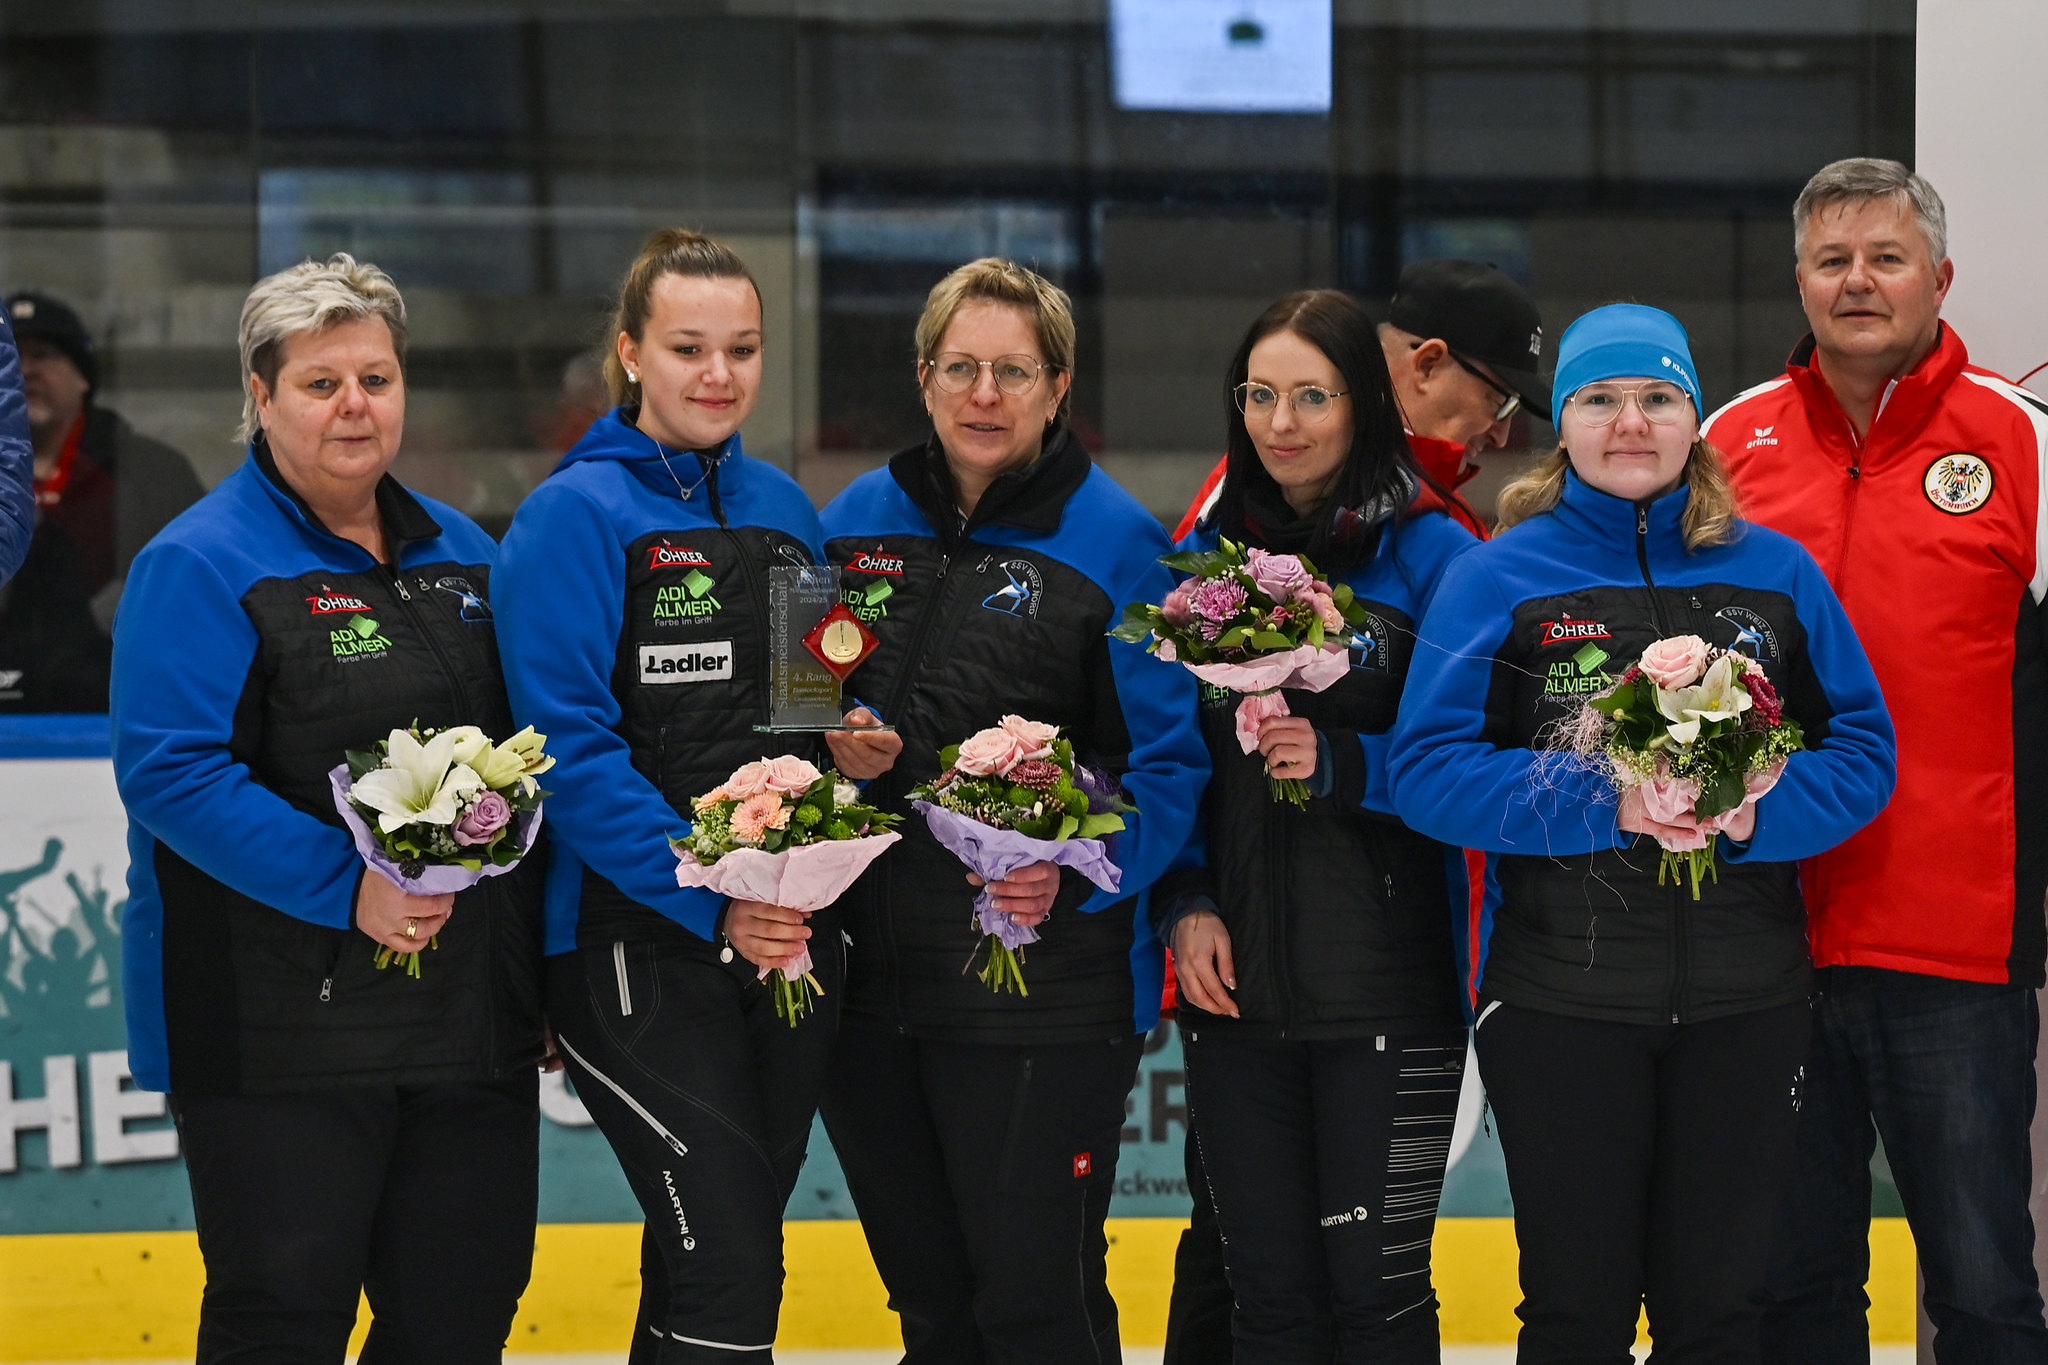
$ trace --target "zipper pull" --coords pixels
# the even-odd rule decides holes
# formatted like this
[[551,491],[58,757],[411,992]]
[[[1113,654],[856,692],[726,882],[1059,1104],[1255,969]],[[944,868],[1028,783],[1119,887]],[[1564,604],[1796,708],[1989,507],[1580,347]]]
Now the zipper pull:
[[1638,516],[1637,532],[1639,536],[1646,536],[1648,528],[1647,521],[1647,507],[1638,507]]
[[948,568],[950,563],[950,553],[941,556],[936,577],[939,580],[943,580],[947,575]]
[[332,977],[323,979],[318,998],[323,1003],[330,1002],[333,982]]
[[993,563],[993,555],[991,554],[985,556],[975,571],[978,575],[986,574]]
[[1703,603],[1695,593],[1690,599],[1691,607],[1694,611],[1704,610]]
[[408,601],[413,599],[401,576],[394,574],[394,584],[402,599]]

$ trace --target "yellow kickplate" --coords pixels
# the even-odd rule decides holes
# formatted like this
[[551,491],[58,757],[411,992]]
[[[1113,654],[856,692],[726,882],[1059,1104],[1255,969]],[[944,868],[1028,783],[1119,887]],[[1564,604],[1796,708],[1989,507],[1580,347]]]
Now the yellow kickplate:
[[[193,1354],[203,1270],[192,1233],[122,1233],[0,1237],[0,1361],[166,1359]],[[593,1352],[625,1349],[638,1296],[639,1227],[625,1224],[550,1225],[538,1229],[533,1278],[512,1333],[512,1351]],[[787,1281],[779,1341],[792,1349],[891,1348],[901,1340],[857,1223],[804,1220],[784,1225]],[[1511,1220],[1454,1218],[1439,1222],[1433,1258],[1446,1342],[1512,1342],[1517,1328],[1516,1254]],[[1175,1245],[1183,1224],[1169,1219],[1113,1219],[1109,1223],[1111,1289],[1117,1299],[1125,1342],[1151,1345],[1163,1340]],[[1872,1224],[1871,1329],[1876,1342],[1910,1342],[1914,1327],[1914,1251],[1903,1219],[1879,1219]],[[354,1344],[360,1347],[366,1312]]]

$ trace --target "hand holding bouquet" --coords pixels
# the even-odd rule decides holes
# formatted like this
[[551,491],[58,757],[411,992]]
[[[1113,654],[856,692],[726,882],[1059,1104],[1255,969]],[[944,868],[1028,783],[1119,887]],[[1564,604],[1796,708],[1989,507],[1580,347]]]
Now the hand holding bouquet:
[[[497,746],[476,726],[424,729],[394,729],[370,751],[346,751],[346,761],[329,772],[334,799],[364,860],[402,890],[415,895],[443,895],[467,889],[483,877],[508,872],[531,847],[540,827],[543,791],[534,779],[555,763],[544,751],[545,738],[528,727]],[[419,953],[380,947],[375,962],[380,969],[402,956],[409,976],[420,975]]]
[[[677,881],[682,887],[703,886],[731,898],[782,906],[808,915],[833,903],[870,863],[901,836],[888,828],[901,819],[862,803],[859,790],[833,770],[821,771],[805,760],[785,755],[746,763],[715,789],[692,799],[695,824],[689,838],[671,843],[678,860]],[[760,967],[757,979],[773,978],[775,1012],[794,1027],[823,989],[814,976],[812,956],[805,947],[788,969]]]
[[[935,837],[985,883],[998,882],[1032,863],[1047,862],[1073,867],[1104,890],[1115,891],[1122,876],[1102,840],[1125,827],[1122,815],[1132,810],[1113,779],[1074,760],[1071,742],[1055,726],[1007,714],[999,724],[940,751],[941,775],[907,794]],[[1040,939],[1035,925],[1019,924],[997,908],[986,884],[975,898],[973,920],[990,952],[979,977],[991,990],[1029,995],[1023,976],[1023,946]]]
[[1638,805],[1648,821],[1680,829],[1657,836],[1663,851],[1658,880],[1689,878],[1693,898],[1698,900],[1703,879],[1716,877],[1714,851],[1717,835],[1730,829],[1776,782],[1788,757],[1804,746],[1802,730],[1784,713],[1780,698],[1759,664],[1738,652],[1716,648],[1694,635],[1657,640],[1609,689],[1589,699],[1579,717],[1568,726],[1569,748],[1604,760],[1626,805]]
[[[1145,642],[1162,659],[1181,662],[1202,681],[1246,695],[1236,713],[1236,736],[1245,754],[1256,750],[1261,721],[1290,713],[1281,688],[1320,692],[1344,677],[1349,667],[1348,650],[1365,615],[1348,585],[1326,583],[1305,557],[1249,549],[1224,538],[1213,551],[1180,551],[1159,561],[1168,567],[1189,574],[1160,604],[1130,603],[1112,636],[1131,643]],[[1309,795],[1305,781],[1270,777],[1269,783],[1274,797],[1304,806]]]

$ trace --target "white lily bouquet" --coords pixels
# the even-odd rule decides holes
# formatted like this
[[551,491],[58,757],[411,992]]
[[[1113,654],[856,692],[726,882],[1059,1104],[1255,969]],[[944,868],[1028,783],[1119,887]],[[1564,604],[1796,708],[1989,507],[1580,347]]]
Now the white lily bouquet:
[[[531,848],[540,828],[543,791],[535,779],[555,763],[531,725],[498,745],[474,725],[426,730],[417,726],[393,730],[371,750],[345,752],[346,761],[329,772],[337,810],[350,827],[358,851],[368,865],[411,895],[435,895],[463,891],[484,877],[508,872]],[[381,969],[402,956],[408,975],[420,975],[419,953],[380,948],[375,963]]]

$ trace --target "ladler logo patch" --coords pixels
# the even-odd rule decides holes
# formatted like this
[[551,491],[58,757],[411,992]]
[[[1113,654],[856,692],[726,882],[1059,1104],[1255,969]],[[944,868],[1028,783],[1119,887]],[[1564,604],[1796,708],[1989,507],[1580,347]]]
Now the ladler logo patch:
[[733,675],[733,643],[729,640],[691,644],[643,645],[639,647],[639,681],[647,686],[709,681],[730,680]]

